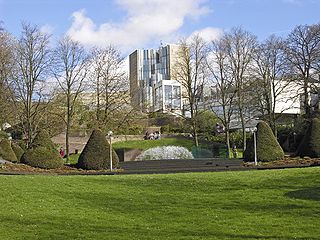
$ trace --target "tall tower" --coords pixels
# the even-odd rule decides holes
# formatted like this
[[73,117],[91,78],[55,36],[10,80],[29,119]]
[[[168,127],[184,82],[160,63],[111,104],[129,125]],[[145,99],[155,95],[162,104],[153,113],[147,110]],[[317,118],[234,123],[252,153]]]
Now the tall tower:
[[[146,112],[159,111],[165,111],[163,110],[182,108],[180,99],[180,104],[177,105],[177,99],[174,98],[181,98],[181,86],[177,91],[178,82],[172,79],[172,74],[173,68],[179,47],[178,45],[168,45],[166,46],[162,46],[157,50],[152,49],[144,50],[139,49],[130,54],[129,58],[130,76],[130,89],[131,101],[134,106]],[[169,104],[167,108],[165,106],[165,96],[167,96],[167,101],[175,101],[175,104]],[[174,95],[169,91],[175,91]],[[165,88],[167,92],[163,92]]]

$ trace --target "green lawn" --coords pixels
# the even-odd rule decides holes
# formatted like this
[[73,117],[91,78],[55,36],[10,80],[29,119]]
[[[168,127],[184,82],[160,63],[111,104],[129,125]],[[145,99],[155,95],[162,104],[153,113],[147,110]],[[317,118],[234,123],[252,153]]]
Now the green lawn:
[[320,168],[313,168],[259,171],[200,173],[156,175],[77,176],[41,176],[37,175],[19,176],[0,176],[1,191],[0,196],[1,207],[0,216],[0,225],[1,239],[131,239],[258,239],[319,239],[320,233]]
[[80,155],[80,152],[79,154],[75,154],[69,155],[69,163],[73,164],[77,164],[78,163],[78,159]]

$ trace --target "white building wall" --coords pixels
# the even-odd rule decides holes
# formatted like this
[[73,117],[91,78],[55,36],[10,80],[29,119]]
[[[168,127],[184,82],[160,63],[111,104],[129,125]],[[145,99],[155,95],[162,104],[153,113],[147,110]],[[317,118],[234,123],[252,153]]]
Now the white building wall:
[[275,113],[277,113],[282,114],[280,113],[289,114],[300,114],[301,103],[300,102],[300,96],[302,92],[299,86],[294,82],[290,82],[290,83],[282,81],[278,81],[276,84],[277,87],[276,92],[279,91],[279,95],[277,97],[275,107]]

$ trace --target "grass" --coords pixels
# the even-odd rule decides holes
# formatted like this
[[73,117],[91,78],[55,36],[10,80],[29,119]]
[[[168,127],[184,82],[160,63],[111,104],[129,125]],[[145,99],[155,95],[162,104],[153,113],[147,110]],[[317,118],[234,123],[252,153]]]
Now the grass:
[[147,239],[279,239],[283,240],[300,239],[319,239],[320,233],[320,186],[320,168],[313,168],[257,171],[148,175],[81,176],[44,176],[38,175],[16,176],[0,176],[0,199],[1,203],[0,220],[1,239]]
[[77,164],[78,163],[78,159],[80,155],[80,153],[76,154],[73,154],[69,155],[69,163],[72,164]]

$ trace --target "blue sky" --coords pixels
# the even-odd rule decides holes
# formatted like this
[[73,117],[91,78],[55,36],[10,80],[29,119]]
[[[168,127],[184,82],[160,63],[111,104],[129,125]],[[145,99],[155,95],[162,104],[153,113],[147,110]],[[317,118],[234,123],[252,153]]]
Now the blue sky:
[[118,46],[126,53],[130,52],[137,48],[159,47],[160,40],[165,43],[176,43],[182,36],[187,37],[196,32],[200,33],[208,40],[219,37],[222,32],[236,26],[240,26],[258,36],[258,40],[263,40],[273,33],[284,37],[297,25],[319,23],[320,0],[0,0],[0,19],[7,30],[16,36],[20,35],[22,21],[38,25],[44,31],[51,33],[54,40],[66,34],[88,46],[104,46],[111,43]]

